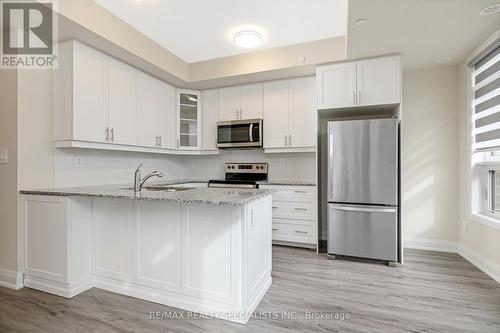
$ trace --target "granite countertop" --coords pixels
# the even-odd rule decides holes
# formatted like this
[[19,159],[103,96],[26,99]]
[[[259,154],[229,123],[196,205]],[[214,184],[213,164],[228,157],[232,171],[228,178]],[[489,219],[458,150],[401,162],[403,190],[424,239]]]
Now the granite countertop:
[[[133,185],[129,184],[122,184],[120,185],[107,185],[63,188],[53,189],[27,190],[21,190],[20,194],[61,196],[71,196],[94,197],[137,200],[147,200],[178,203],[207,204],[220,205],[239,205],[244,204],[252,200],[272,194],[269,190],[259,189],[249,189],[201,188],[193,188],[186,190],[173,192],[154,190],[153,191],[144,189],[136,195],[132,189]],[[201,181],[185,180],[187,181],[167,181],[146,183],[145,187],[188,183],[205,182]]]

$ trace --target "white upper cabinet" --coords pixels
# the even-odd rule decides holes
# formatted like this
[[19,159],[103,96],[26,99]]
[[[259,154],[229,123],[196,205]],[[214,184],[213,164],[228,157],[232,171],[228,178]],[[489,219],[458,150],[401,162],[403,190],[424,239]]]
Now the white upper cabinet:
[[158,147],[174,150],[176,146],[176,88],[164,82],[157,80],[158,102],[157,124],[158,142]]
[[295,79],[289,81],[289,141],[288,143],[290,147],[300,148],[309,147],[316,147],[317,143],[317,122],[316,91],[316,81],[314,77],[307,77],[303,78]]
[[356,63],[340,63],[342,64],[337,64],[322,66],[317,68],[316,79],[318,98],[318,108],[323,109],[343,107],[355,106],[356,86]]
[[316,123],[317,119],[315,77],[305,77],[296,79],[268,82],[264,84],[264,91],[263,95],[264,105],[264,147],[268,153],[277,149],[289,151],[307,151],[314,150],[316,146]]
[[202,120],[202,150],[214,150],[218,148],[216,146],[217,144],[216,140],[217,136],[217,119],[219,100],[219,90],[215,89],[211,90],[206,90],[202,92],[202,114],[201,112]]
[[158,110],[158,91],[155,79],[148,75],[137,71],[136,85],[137,107],[137,144],[142,146],[151,147],[158,146],[157,118]]
[[157,147],[174,149],[175,135],[175,88],[142,72],[137,71],[136,85],[137,105],[137,145],[148,147]]
[[[54,119],[54,140],[66,140],[70,139],[88,141],[105,142],[108,123],[107,100],[105,75],[107,60],[102,54],[87,46],[79,43],[66,42],[61,45],[61,56],[63,60],[59,69],[55,71],[54,88],[54,104],[56,112]],[[72,74],[72,85],[64,79]],[[72,109],[72,122],[68,124],[63,122],[71,120],[71,113],[66,113]]]
[[390,104],[399,103],[401,99],[401,62],[399,56],[378,58],[357,62],[357,91],[358,89],[357,105],[369,105]]
[[219,90],[219,112],[218,119],[221,121],[227,121],[245,119],[251,119],[262,118],[262,84],[251,84],[240,86],[223,88]]
[[240,103],[239,107],[240,111],[240,119],[257,119],[262,118],[262,106],[263,102],[262,97],[262,84],[254,84],[250,85],[241,86],[239,90],[239,99]]
[[289,84],[288,80],[284,80],[280,81],[264,82],[263,105],[264,103],[264,148],[279,148],[286,147],[288,138],[289,91],[288,92]]
[[196,150],[200,148],[200,125],[201,121],[200,102],[200,94],[198,91],[179,89],[177,92],[177,110],[178,128],[177,149]]
[[136,105],[135,82],[135,69],[119,61],[112,58],[108,58],[108,102],[109,114],[110,142],[115,143],[132,145],[136,143]]
[[219,110],[218,119],[221,121],[228,121],[240,119],[239,100],[239,87],[229,87],[227,88],[223,88],[219,90]]
[[391,56],[371,59],[355,62],[327,65],[318,67],[316,72],[317,96],[318,109],[329,109],[347,107],[392,104],[401,103],[401,60],[400,56]]

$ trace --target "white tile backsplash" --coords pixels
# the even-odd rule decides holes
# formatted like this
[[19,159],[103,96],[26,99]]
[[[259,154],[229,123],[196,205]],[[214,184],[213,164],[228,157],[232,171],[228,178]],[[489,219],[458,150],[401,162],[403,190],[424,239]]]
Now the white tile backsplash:
[[164,173],[164,179],[198,179],[205,180],[224,177],[224,163],[231,162],[267,162],[269,166],[269,180],[295,180],[316,181],[316,168],[315,153],[264,154],[262,150],[226,150],[217,155],[194,156],[166,155],[81,149],[67,149],[56,149],[55,156],[55,186],[59,187],[107,184],[129,183],[133,181],[133,174],[139,163],[143,163],[143,175],[153,170],[158,170]]

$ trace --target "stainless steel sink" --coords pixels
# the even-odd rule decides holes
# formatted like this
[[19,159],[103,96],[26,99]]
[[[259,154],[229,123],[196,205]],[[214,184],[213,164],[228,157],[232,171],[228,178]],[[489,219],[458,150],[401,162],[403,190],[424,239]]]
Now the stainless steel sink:
[[[192,189],[194,188],[188,187],[168,186],[145,186],[141,188],[143,189],[141,190],[150,191],[157,191],[174,192],[183,191]],[[126,190],[134,190],[133,186],[128,188],[123,188]]]

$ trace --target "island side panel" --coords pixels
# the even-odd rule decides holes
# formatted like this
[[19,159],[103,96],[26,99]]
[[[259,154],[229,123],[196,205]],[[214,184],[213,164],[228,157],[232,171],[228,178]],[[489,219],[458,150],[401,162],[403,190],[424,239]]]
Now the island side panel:
[[22,224],[21,228],[23,236],[22,243],[24,250],[22,261],[25,286],[64,297],[70,298],[92,287],[91,262],[91,212],[92,206],[90,198],[75,198],[55,196],[23,195],[21,214]]
[[246,221],[244,231],[245,285],[244,289],[245,297],[245,307],[250,315],[257,306],[271,284],[272,256],[272,197],[270,195],[264,198],[252,201],[247,204],[246,213]]

